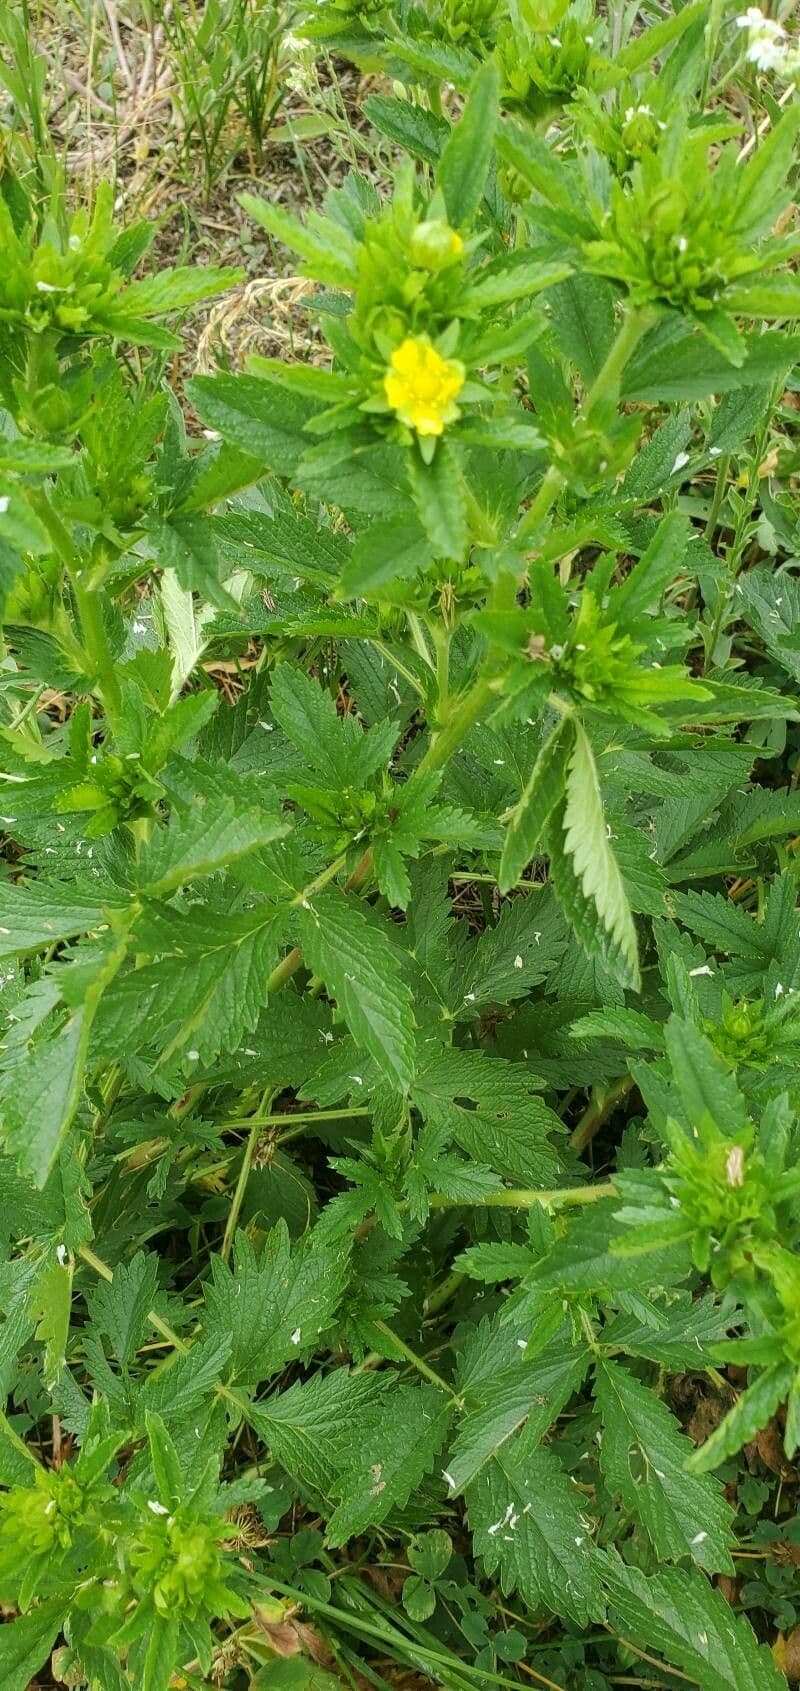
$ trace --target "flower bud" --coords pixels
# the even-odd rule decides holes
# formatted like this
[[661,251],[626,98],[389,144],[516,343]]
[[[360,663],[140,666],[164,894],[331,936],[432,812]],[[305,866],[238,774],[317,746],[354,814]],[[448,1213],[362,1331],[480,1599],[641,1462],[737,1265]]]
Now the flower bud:
[[410,247],[412,260],[415,266],[437,272],[460,258],[464,244],[460,235],[441,219],[425,220],[417,226],[412,235]]

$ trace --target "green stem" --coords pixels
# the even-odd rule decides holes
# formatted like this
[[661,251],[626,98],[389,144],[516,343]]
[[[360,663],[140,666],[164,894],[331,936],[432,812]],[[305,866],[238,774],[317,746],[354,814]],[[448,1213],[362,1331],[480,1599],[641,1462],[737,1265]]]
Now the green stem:
[[424,1315],[428,1318],[440,1312],[455,1295],[463,1283],[466,1277],[463,1273],[453,1270],[443,1278],[440,1283],[425,1300],[423,1307]]
[[[252,1121],[245,1145],[244,1152],[235,1190],[226,1223],[220,1253],[223,1261],[227,1261],[231,1251],[236,1232],[256,1149],[261,1132],[260,1120],[257,1115]],[[273,1093],[271,1088],[263,1102],[267,1104]]]
[[704,533],[707,540],[711,540],[717,527],[720,511],[725,495],[730,464],[730,455],[724,455],[719,461],[712,502]]
[[540,1205],[548,1209],[587,1204],[615,1194],[616,1189],[612,1181],[590,1185],[541,1191],[524,1189],[505,1188],[501,1191],[485,1194],[473,1200],[451,1199],[441,1194],[430,1194],[428,1201],[431,1208],[446,1208],[471,1207],[532,1208]]
[[525,512],[517,528],[515,540],[533,535],[547,516],[564,483],[563,475],[555,465],[550,465],[532,502]]
[[420,1357],[383,1321],[378,1320],[372,1325],[387,1338],[393,1347],[401,1353],[416,1370],[422,1376],[448,1395],[455,1403],[460,1401],[452,1391],[451,1387]]
[[443,768],[453,753],[476,723],[492,696],[493,684],[487,677],[480,677],[469,692],[456,701],[452,714],[432,740],[418,767],[418,773],[425,773]]
[[430,629],[436,652],[437,691],[436,720],[442,722],[446,715],[449,694],[450,652],[451,636],[448,630],[436,624],[431,624]]
[[121,690],[103,616],[103,603],[100,591],[84,584],[80,572],[75,571],[71,576],[85,646],[109,722],[119,715],[122,702]]
[[656,313],[653,308],[643,307],[628,310],[603,365],[587,395],[584,409],[587,420],[616,410],[619,399],[622,375],[638,342],[656,320]]
[[269,975],[265,984],[265,994],[267,998],[282,988],[303,963],[303,953],[299,947],[294,947],[282,960]]
[[408,610],[407,619],[413,646],[420,657],[429,668],[433,668],[433,663],[420,618],[417,613]]
[[[323,1121],[347,1120],[372,1115],[372,1110],[367,1107],[356,1107],[347,1110],[337,1109],[274,1113],[262,1116],[249,1117],[227,1121],[223,1125],[223,1132],[256,1127],[261,1130],[283,1125],[292,1126]],[[280,1135],[281,1141],[292,1135]]]
[[616,1106],[628,1093],[634,1084],[631,1076],[627,1075],[608,1087],[596,1087],[595,1093],[572,1133],[569,1142],[570,1148],[577,1152],[583,1151]]

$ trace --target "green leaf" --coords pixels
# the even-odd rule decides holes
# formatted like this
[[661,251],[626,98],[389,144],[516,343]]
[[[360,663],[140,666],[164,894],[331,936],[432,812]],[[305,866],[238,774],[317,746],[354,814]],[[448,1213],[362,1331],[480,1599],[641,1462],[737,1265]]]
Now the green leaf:
[[67,1607],[62,1597],[48,1599],[26,1614],[0,1627],[0,1677],[4,1691],[28,1691],[38,1671],[44,1664],[61,1630]]
[[123,1366],[131,1361],[150,1328],[149,1313],[156,1301],[159,1257],[153,1252],[138,1251],[129,1263],[121,1262],[115,1267],[112,1282],[100,1281],[91,1296],[90,1311],[93,1323],[110,1341],[114,1355]]
[[516,1589],[528,1605],[570,1617],[579,1627],[602,1615],[602,1595],[595,1565],[589,1527],[581,1512],[580,1495],[561,1468],[552,1449],[543,1447],[520,1459],[518,1445],[507,1447],[484,1466],[467,1490],[467,1505],[476,1554],[482,1557],[488,1575],[498,1575],[504,1596]]
[[179,1458],[175,1445],[161,1417],[153,1411],[146,1411],[145,1425],[158,1498],[161,1504],[171,1512],[178,1506],[183,1494],[183,1481]]
[[451,1402],[435,1386],[397,1385],[385,1402],[366,1409],[358,1421],[358,1436],[353,1441],[346,1466],[335,1483],[340,1498],[328,1524],[327,1541],[334,1549],[380,1521],[393,1509],[405,1505],[425,1475],[431,1471],[445,1441],[453,1413]]
[[379,596],[380,589],[397,580],[408,581],[430,565],[433,555],[430,542],[419,522],[413,517],[404,522],[391,520],[373,523],[357,540],[342,575],[341,593],[350,596]]
[[662,594],[680,574],[689,543],[690,533],[686,518],[676,511],[668,514],[659,524],[646,550],[622,583],[612,591],[609,600],[609,616],[622,628],[633,627],[649,609],[657,607]]
[[734,1135],[745,1127],[747,1116],[746,1105],[735,1079],[709,1041],[692,1023],[672,1016],[666,1025],[665,1032],[666,1047],[675,1081],[690,1125],[698,1128],[705,1119],[710,1119],[726,1134]]
[[690,891],[685,893],[679,891],[672,894],[672,904],[677,918],[711,948],[763,967],[770,959],[771,949],[763,927],[739,905],[723,894]]
[[345,1466],[353,1447],[354,1428],[358,1427],[363,1410],[386,1394],[387,1376],[376,1373],[358,1373],[345,1367],[338,1367],[326,1374],[319,1372],[248,1410],[248,1419],[273,1456],[292,1477],[327,1498],[331,1498],[336,1476]]
[[55,1160],[64,1135],[75,1113],[82,1088],[86,1041],[86,1011],[82,1008],[71,1014],[56,1032],[38,1039],[23,1064],[16,1066],[3,1077],[5,1115],[4,1128],[6,1146],[17,1159],[21,1171],[29,1175],[39,1187],[44,1186]]
[[276,965],[288,920],[288,911],[266,903],[251,910],[221,914],[212,907],[196,904],[190,912],[152,906],[140,920],[134,933],[140,961],[147,956],[157,959],[120,975],[105,994],[97,1016],[96,1039],[104,1055],[119,1059],[154,1042],[164,1062],[178,1050],[190,1053],[190,1061],[210,1062],[220,1050],[235,1051],[256,1023],[266,1001],[268,976]]
[[600,1460],[608,1487],[641,1522],[660,1557],[674,1562],[688,1556],[708,1572],[733,1572],[731,1550],[735,1543],[732,1528],[733,1514],[718,1483],[685,1471],[693,1447],[664,1403],[648,1388],[618,1364],[606,1359],[597,1364],[595,1390],[603,1421]]
[[435,165],[450,134],[450,127],[445,119],[421,106],[395,96],[371,94],[362,101],[362,111],[378,131],[393,143],[428,164]]
[[29,1306],[30,1313],[37,1318],[36,1337],[44,1346],[43,1371],[44,1382],[48,1390],[54,1390],[64,1368],[71,1314],[73,1270],[71,1261],[62,1250],[64,1262],[54,1253],[52,1259],[38,1276],[32,1289]]
[[212,1276],[205,1288],[204,1332],[210,1337],[231,1337],[230,1376],[250,1389],[280,1369],[286,1362],[306,1360],[320,1347],[337,1310],[347,1278],[348,1250],[341,1243],[327,1244],[313,1230],[293,1247],[284,1220],[270,1231],[258,1255],[244,1233],[237,1235],[233,1270],[217,1255],[211,1261]]
[[438,164],[437,183],[444,196],[449,221],[457,228],[467,227],[473,220],[480,204],[486,179],[499,112],[500,76],[494,60],[488,60],[475,74],[461,116],[444,145]]
[[637,349],[624,371],[621,385],[623,398],[632,401],[657,402],[692,401],[712,393],[720,394],[777,378],[795,363],[800,353],[800,336],[768,331],[745,336],[746,356],[741,366],[735,367],[719,352],[696,334],[664,337],[659,334],[648,336]]
[[138,886],[152,897],[166,897],[195,878],[211,875],[252,851],[284,837],[292,826],[280,812],[273,796],[217,768],[196,763],[187,768],[191,791],[186,814],[173,813],[168,827],[157,828],[140,857],[137,869]]
[[[101,898],[86,899],[78,884],[64,885],[41,883],[37,881],[13,882],[6,880],[0,884],[0,960],[39,950],[103,924],[106,919]],[[109,893],[115,903],[121,895]]]
[[509,820],[502,852],[498,880],[501,892],[505,892],[515,885],[533,856],[554,810],[563,798],[570,760],[575,748],[575,724],[571,717],[563,716],[539,752],[531,774]]
[[563,1123],[536,1094],[536,1082],[521,1064],[515,1064],[474,1051],[453,1050],[435,1060],[415,1077],[411,1098],[429,1124],[447,1132],[463,1151],[503,1176],[521,1184],[545,1187],[558,1179],[559,1160],[549,1135],[563,1133]]
[[292,475],[308,445],[308,438],[303,432],[305,424],[318,408],[318,402],[301,394],[288,394],[268,379],[241,375],[196,376],[187,383],[187,394],[204,423],[220,432],[225,439],[280,475]]
[[526,996],[532,987],[546,978],[562,956],[564,948],[563,932],[554,932],[553,923],[546,923],[538,893],[523,894],[502,905],[497,924],[485,927],[471,948],[460,956],[463,999],[458,1019],[471,1019],[487,1006],[504,1004]]
[[767,1646],[759,1644],[745,1616],[737,1616],[725,1598],[700,1573],[671,1570],[646,1574],[609,1557],[603,1575],[619,1630],[647,1653],[656,1651],[705,1691],[785,1691],[786,1683]]
[[619,866],[611,848],[594,757],[584,728],[575,722],[575,741],[568,767],[565,802],[550,827],[548,835],[556,893],[587,954],[600,956],[625,985],[638,990],[640,982],[636,931]]
[[599,1200],[588,1206],[586,1212],[571,1218],[567,1233],[529,1274],[527,1283],[536,1290],[569,1293],[613,1291],[647,1292],[651,1287],[662,1291],[664,1286],[679,1283],[690,1271],[689,1250],[668,1246],[648,1254],[644,1262],[640,1257],[625,1258],[614,1250],[615,1243],[626,1239],[628,1231],[616,1221],[619,1199]]
[[144,318],[191,307],[241,281],[245,275],[241,269],[191,266],[166,269],[130,283],[120,297],[120,305],[112,308],[112,313],[122,318],[129,317]]
[[405,1091],[412,1080],[415,1048],[413,1000],[402,976],[384,927],[366,917],[362,908],[339,893],[324,891],[315,895],[299,913],[299,924],[306,960],[335,1000],[356,1041],[372,1056],[382,1073],[398,1088]]
[[335,288],[351,289],[357,280],[357,249],[353,240],[342,227],[312,214],[307,224],[303,224],[280,205],[243,192],[238,198],[243,209],[269,233],[307,261],[307,273]]
[[579,1018],[572,1024],[571,1035],[577,1039],[613,1039],[622,1041],[629,1051],[650,1050],[661,1050],[664,1042],[663,1026],[651,1018],[631,1009],[621,1006],[610,1006]]
[[601,278],[580,272],[550,289],[549,298],[553,330],[560,350],[574,364],[584,381],[590,386],[597,376],[614,340],[615,332],[614,297],[610,285]]
[[141,1682],[141,1691],[166,1691],[177,1663],[180,1634],[180,1620],[175,1616],[167,1618],[155,1613],[148,1630],[148,1640]]
[[467,1339],[459,1365],[458,1387],[465,1406],[453,1447],[448,1451],[446,1477],[452,1495],[468,1488],[484,1468],[524,1427],[524,1451],[532,1452],[581,1385],[591,1360],[588,1350],[557,1338],[528,1358],[526,1337],[527,1325],[514,1321],[510,1314],[504,1325],[485,1322]]
[[431,463],[427,465],[417,453],[410,457],[409,472],[412,493],[418,516],[435,556],[461,562],[466,549],[468,537],[465,496],[459,463],[454,452],[445,440],[439,440]]

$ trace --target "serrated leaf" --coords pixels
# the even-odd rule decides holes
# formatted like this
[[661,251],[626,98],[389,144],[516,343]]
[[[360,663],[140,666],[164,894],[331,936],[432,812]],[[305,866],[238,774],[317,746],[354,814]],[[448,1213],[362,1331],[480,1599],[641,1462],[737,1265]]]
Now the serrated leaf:
[[244,781],[226,781],[212,771],[202,775],[198,771],[191,797],[191,808],[188,814],[173,813],[168,827],[157,829],[141,855],[137,870],[138,885],[152,897],[164,898],[194,878],[213,874],[259,847],[283,838],[292,826],[268,800],[271,795],[256,792],[254,785]]
[[142,1691],[164,1691],[169,1685],[172,1674],[177,1662],[180,1633],[180,1623],[176,1615],[166,1618],[156,1612],[148,1629],[148,1640],[141,1681]]
[[628,1237],[628,1231],[615,1220],[620,1201],[613,1198],[599,1200],[587,1208],[587,1212],[570,1218],[568,1232],[529,1274],[528,1281],[531,1286],[541,1290],[561,1291],[565,1293],[613,1291],[646,1291],[678,1283],[687,1276],[690,1268],[688,1249],[668,1247],[655,1251],[642,1262],[641,1258],[628,1258],[615,1252],[614,1245]]
[[405,1091],[412,1080],[415,1048],[413,1001],[383,928],[367,918],[357,904],[340,894],[325,891],[316,895],[300,913],[299,924],[304,952],[311,968],[322,978],[330,995],[335,999],[357,1043],[372,1056],[383,1074],[396,1086]]
[[44,1664],[60,1632],[68,1605],[61,1596],[43,1602],[26,1614],[0,1627],[0,1675],[4,1691],[29,1691],[38,1671]]
[[503,905],[496,925],[486,927],[470,950],[462,956],[463,1006],[459,1014],[463,1018],[475,1016],[484,1006],[504,1004],[527,995],[531,988],[546,978],[559,959],[564,949],[564,937],[543,920],[538,896],[522,895]]
[[667,1052],[675,1082],[689,1122],[693,1126],[698,1126],[706,1119],[710,1119],[725,1133],[733,1135],[744,1128],[747,1116],[746,1105],[735,1079],[709,1041],[694,1024],[673,1015],[667,1023],[664,1031]]
[[204,1332],[208,1338],[230,1336],[230,1377],[252,1389],[288,1361],[306,1359],[320,1346],[321,1338],[332,1323],[346,1282],[348,1255],[345,1245],[326,1243],[313,1231],[292,1247],[284,1220],[269,1232],[258,1256],[244,1233],[237,1235],[233,1270],[219,1256],[212,1257],[210,1281],[206,1284]]
[[437,1388],[426,1385],[397,1386],[385,1402],[365,1410],[359,1421],[358,1439],[336,1484],[341,1498],[328,1523],[327,1541],[334,1549],[370,1526],[378,1523],[394,1508],[404,1506],[425,1475],[430,1472],[444,1443],[453,1414],[452,1404]]
[[594,1562],[588,1527],[581,1514],[580,1499],[550,1448],[540,1448],[519,1462],[512,1445],[491,1459],[467,1489],[467,1505],[476,1554],[482,1556],[488,1575],[498,1575],[504,1595],[516,1590],[531,1608],[545,1607],[555,1614],[566,1615],[580,1627],[603,1612],[602,1594]]
[[380,597],[381,589],[393,582],[413,580],[418,572],[427,568],[433,560],[431,543],[419,521],[413,517],[404,522],[390,521],[373,523],[357,540],[342,574],[341,590],[344,595]]
[[533,857],[552,814],[563,798],[570,760],[575,748],[575,731],[573,718],[564,716],[538,754],[534,767],[508,823],[500,864],[498,883],[502,892],[508,891],[520,878],[524,869]]
[[158,1285],[158,1256],[139,1250],[129,1263],[121,1262],[115,1267],[112,1282],[100,1281],[91,1297],[90,1310],[93,1323],[110,1341],[114,1355],[123,1366],[130,1362],[149,1328],[148,1313],[154,1306]]
[[473,80],[460,118],[445,143],[438,163],[437,183],[444,196],[449,221],[457,228],[467,226],[475,216],[483,193],[499,111],[500,72],[491,58],[477,72]]
[[507,1178],[528,1185],[545,1187],[558,1178],[559,1160],[549,1135],[564,1132],[560,1119],[536,1094],[536,1083],[523,1067],[469,1050],[453,1050],[430,1064],[414,1080],[411,1097],[426,1121],[442,1129],[470,1156]]
[[53,1253],[52,1259],[38,1275],[31,1292],[29,1311],[37,1320],[35,1335],[44,1347],[43,1362],[43,1379],[48,1390],[54,1390],[64,1368],[71,1313],[73,1270],[72,1262],[66,1255],[63,1262]]
[[416,512],[434,556],[461,562],[465,552],[468,538],[465,495],[459,462],[453,449],[446,440],[439,440],[432,462],[427,465],[417,453],[409,460],[409,475]]
[[581,724],[575,723],[575,741],[568,767],[565,802],[550,826],[549,840],[556,893],[587,954],[600,956],[625,985],[637,990],[640,984],[637,936],[620,869],[610,845],[597,772],[589,740]]
[[759,1644],[746,1617],[737,1615],[722,1595],[699,1573],[674,1570],[646,1574],[610,1557],[602,1574],[620,1630],[646,1652],[656,1651],[693,1680],[704,1691],[785,1691],[785,1682],[767,1646]]
[[24,1062],[16,1066],[3,1077],[5,1145],[18,1160],[20,1169],[42,1187],[51,1171],[63,1137],[78,1105],[83,1080],[87,1030],[86,1011],[82,1008],[70,1015],[58,1031],[38,1040]]
[[330,1500],[336,1474],[344,1467],[362,1412],[386,1394],[387,1377],[376,1373],[358,1373],[347,1368],[337,1368],[326,1374],[318,1373],[303,1381],[297,1381],[286,1391],[248,1409],[248,1419],[273,1456],[292,1476]]
[[597,1363],[595,1390],[603,1421],[601,1464],[609,1489],[640,1520],[660,1557],[676,1561],[687,1555],[708,1572],[733,1572],[731,1549],[735,1542],[732,1531],[733,1514],[718,1484],[685,1471],[693,1447],[664,1403],[625,1369],[610,1360]]
[[679,575],[689,546],[690,532],[686,517],[676,511],[668,514],[659,524],[645,551],[623,582],[612,591],[609,600],[609,616],[621,627],[633,626],[649,610],[657,606],[664,591]]
[[454,1444],[448,1452],[446,1478],[452,1495],[470,1486],[485,1465],[524,1427],[524,1452],[532,1452],[582,1383],[589,1365],[589,1351],[557,1339],[529,1359],[525,1355],[528,1342],[517,1333],[517,1324],[509,1318],[505,1326],[486,1335],[486,1322],[469,1338],[459,1365],[459,1387],[465,1406]]
[[[0,888],[0,959],[21,955],[54,945],[58,940],[67,939],[103,924],[106,919],[101,899],[86,899],[77,886],[32,882],[3,882]],[[115,902],[120,895],[109,894]]]

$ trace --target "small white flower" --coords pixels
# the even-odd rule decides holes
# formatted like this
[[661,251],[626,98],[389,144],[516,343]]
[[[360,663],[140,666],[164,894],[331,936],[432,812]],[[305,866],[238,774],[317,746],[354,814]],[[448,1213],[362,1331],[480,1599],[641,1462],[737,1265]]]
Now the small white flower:
[[779,39],[769,36],[760,36],[751,41],[746,54],[747,60],[753,63],[758,70],[763,72],[783,70],[787,56],[786,49]]

